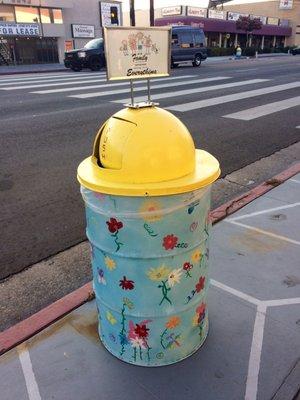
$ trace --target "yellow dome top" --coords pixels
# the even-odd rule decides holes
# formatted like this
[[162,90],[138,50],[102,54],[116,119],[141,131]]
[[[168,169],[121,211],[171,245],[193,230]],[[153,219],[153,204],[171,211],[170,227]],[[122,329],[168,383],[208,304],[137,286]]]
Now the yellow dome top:
[[137,109],[127,108],[116,113],[101,127],[95,139],[93,155],[82,162],[78,168],[78,180],[84,186],[92,190],[105,193],[124,195],[128,196],[159,195],[182,193],[210,184],[219,176],[219,162],[207,152],[195,149],[193,139],[184,124],[170,112],[156,107],[146,107]]

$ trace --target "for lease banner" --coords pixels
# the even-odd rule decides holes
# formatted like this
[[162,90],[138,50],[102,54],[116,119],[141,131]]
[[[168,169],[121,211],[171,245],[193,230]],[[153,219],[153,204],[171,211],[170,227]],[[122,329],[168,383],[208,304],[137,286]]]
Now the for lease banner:
[[38,24],[14,23],[10,23],[0,22],[0,35],[11,36],[40,36],[40,29]]
[[104,31],[104,37],[107,66],[107,80],[128,79],[137,79],[169,76],[170,60],[170,43],[171,27],[152,27],[148,28],[122,27],[107,27]]

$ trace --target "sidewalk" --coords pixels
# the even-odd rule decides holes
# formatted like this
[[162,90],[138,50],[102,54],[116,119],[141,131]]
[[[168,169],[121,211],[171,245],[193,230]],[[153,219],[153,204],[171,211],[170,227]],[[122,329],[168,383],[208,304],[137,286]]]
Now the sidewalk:
[[[82,288],[0,335],[0,352],[28,330],[39,330],[52,320],[65,316],[28,340],[0,357],[0,369],[1,400],[46,399],[69,400],[122,400],[141,397],[145,400],[202,400],[294,400],[300,388],[300,314],[299,268],[300,250],[299,228],[300,224],[300,172],[282,184],[262,195],[265,190],[262,185],[230,205],[225,205],[212,212],[212,219],[217,220],[239,208],[237,212],[214,225],[212,233],[210,266],[212,279],[208,302],[210,318],[210,332],[204,346],[193,356],[177,364],[161,368],[143,368],[123,363],[110,355],[99,341],[97,335],[97,316],[95,302],[90,300],[71,312],[67,312],[89,299],[90,285]],[[280,183],[278,177],[268,184],[275,186]],[[254,200],[242,208],[243,202]],[[293,171],[299,171],[299,163]]]
[[44,73],[55,72],[70,71],[66,68],[65,68],[64,64],[56,63],[57,64],[50,63],[52,64],[44,64],[22,65],[10,65],[8,66],[4,65],[0,65],[0,75],[7,75],[35,73]]
[[[256,58],[254,57],[249,57],[243,56],[239,59],[235,58],[234,54],[230,56],[224,56],[208,57],[205,61],[205,62],[212,63],[217,63],[233,61],[238,61],[251,59],[256,60]],[[268,54],[258,54],[258,59],[270,58],[275,57],[289,57],[292,55],[285,53],[272,53]]]
[[[39,73],[62,72],[66,72],[71,70],[65,68],[64,64],[58,64],[60,63],[55,64],[44,64],[22,65],[15,65],[17,66],[9,65],[11,66],[0,65],[0,76],[3,75],[26,74],[31,73]],[[219,63],[233,61],[238,61],[249,58],[243,57],[239,60],[235,60],[234,56],[221,56],[219,57],[209,57],[204,61],[207,63]],[[258,58],[278,57],[283,56],[290,56],[289,54],[283,53],[274,53],[270,54],[259,54]]]

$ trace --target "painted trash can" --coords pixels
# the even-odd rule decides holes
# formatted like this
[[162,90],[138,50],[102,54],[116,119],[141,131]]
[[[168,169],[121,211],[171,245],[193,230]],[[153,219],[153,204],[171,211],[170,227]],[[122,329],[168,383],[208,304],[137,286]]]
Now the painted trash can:
[[114,115],[102,126],[96,137],[92,156],[84,160],[78,167],[78,178],[86,208],[87,236],[91,246],[93,281],[99,317],[98,331],[103,344],[111,353],[122,360],[136,365],[149,366],[160,366],[175,363],[194,353],[204,342],[208,332],[208,318],[206,298],[209,280],[208,276],[210,187],[220,174],[218,161],[210,154],[202,150],[196,150],[191,136],[186,127],[172,114],[157,107],[123,109]]

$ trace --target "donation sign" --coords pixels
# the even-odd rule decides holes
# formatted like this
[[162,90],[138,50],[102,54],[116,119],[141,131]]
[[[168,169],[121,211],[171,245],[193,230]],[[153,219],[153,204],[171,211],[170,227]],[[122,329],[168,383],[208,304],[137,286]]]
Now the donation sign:
[[137,79],[157,77],[169,76],[170,66],[170,45],[171,27],[149,27],[151,28],[125,27],[105,27],[104,34],[105,49],[107,64],[107,80],[128,79]]

